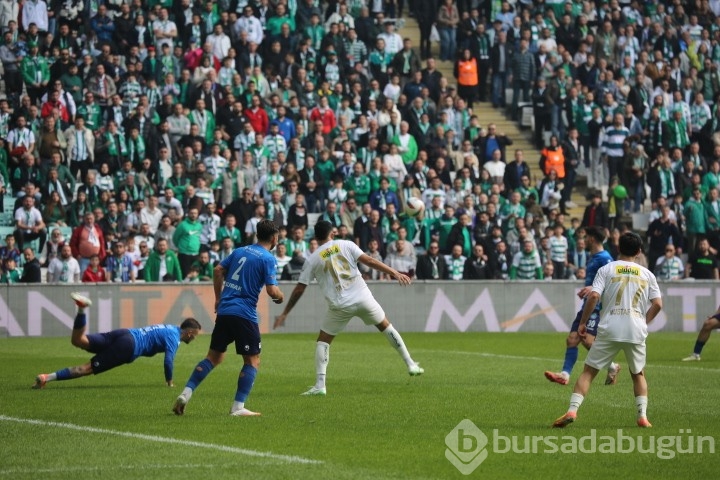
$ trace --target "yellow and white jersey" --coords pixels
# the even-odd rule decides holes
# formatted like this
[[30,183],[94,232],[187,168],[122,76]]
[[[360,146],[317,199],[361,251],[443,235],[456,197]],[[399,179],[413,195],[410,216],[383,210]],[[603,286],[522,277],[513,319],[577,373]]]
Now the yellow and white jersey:
[[592,290],[600,294],[602,306],[598,328],[598,338],[618,342],[643,343],[647,335],[646,313],[652,300],[661,296],[655,276],[647,269],[635,263],[626,261],[614,261],[602,267],[598,272],[593,283]]
[[333,240],[320,246],[306,261],[298,281],[303,284],[308,285],[313,279],[317,280],[330,307],[349,306],[366,299],[371,293],[358,268],[358,260],[364,252],[354,243],[346,240]]

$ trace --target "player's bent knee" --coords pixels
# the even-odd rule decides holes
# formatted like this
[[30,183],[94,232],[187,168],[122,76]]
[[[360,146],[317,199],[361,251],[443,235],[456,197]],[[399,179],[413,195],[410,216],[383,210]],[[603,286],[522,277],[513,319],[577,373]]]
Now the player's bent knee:
[[567,347],[572,348],[578,346],[580,342],[580,338],[578,334],[575,332],[571,332],[566,339],[566,343]]
[[594,337],[590,336],[587,336],[581,340],[583,345],[586,349],[590,349],[594,342]]
[[255,368],[255,369],[259,369],[260,363],[260,355],[247,355],[242,357],[245,365],[249,365]]

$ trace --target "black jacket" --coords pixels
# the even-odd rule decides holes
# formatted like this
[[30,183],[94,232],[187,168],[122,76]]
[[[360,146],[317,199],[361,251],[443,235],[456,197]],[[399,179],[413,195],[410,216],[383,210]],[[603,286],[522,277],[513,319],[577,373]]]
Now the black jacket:
[[20,280],[21,283],[41,283],[41,266],[38,259],[36,257],[31,261],[26,263],[23,268],[23,272],[22,276]]
[[[430,259],[429,254],[418,256],[416,267],[416,275],[419,280],[432,280],[433,263]],[[437,258],[438,280],[442,280],[447,278],[447,266],[443,255],[438,255]]]
[[470,256],[465,262],[463,272],[463,279],[472,280],[485,280],[494,278],[489,259],[487,261]]

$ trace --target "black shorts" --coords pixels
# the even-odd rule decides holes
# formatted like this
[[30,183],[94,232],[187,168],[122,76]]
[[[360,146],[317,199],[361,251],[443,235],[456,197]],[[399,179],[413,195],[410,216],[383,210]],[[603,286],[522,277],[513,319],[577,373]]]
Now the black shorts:
[[226,352],[228,345],[234,342],[237,355],[259,355],[261,352],[261,338],[258,324],[238,316],[226,315],[217,315],[215,325],[212,333],[211,340],[210,349],[220,352]]
[[[587,333],[594,336],[597,336],[597,332],[599,317],[600,310],[595,309],[588,320],[586,327]],[[575,319],[571,327],[570,333],[577,332],[579,328],[580,321],[582,317],[582,309],[577,314]]]
[[121,365],[131,363],[134,359],[135,340],[127,328],[104,333],[87,335],[90,344],[88,351],[96,354],[91,360],[91,367],[94,374],[99,374]]

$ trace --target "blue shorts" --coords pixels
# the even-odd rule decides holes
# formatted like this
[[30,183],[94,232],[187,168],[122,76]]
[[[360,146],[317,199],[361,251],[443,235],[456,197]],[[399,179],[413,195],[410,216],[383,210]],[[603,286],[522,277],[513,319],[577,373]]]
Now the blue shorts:
[[[587,333],[594,336],[597,336],[597,332],[599,317],[600,310],[595,309],[592,313],[587,323],[586,328]],[[570,332],[577,332],[579,328],[581,317],[582,319],[582,309],[577,314],[575,319],[572,324]]]
[[228,345],[234,342],[237,355],[259,355],[261,352],[261,338],[258,324],[252,321],[237,316],[227,315],[217,315],[211,338],[210,349],[220,352],[226,352]]
[[96,354],[91,360],[91,367],[94,374],[99,374],[121,365],[130,363],[134,361],[134,355],[135,341],[131,333],[126,329],[121,329],[104,333],[87,335],[90,344],[88,351]]

